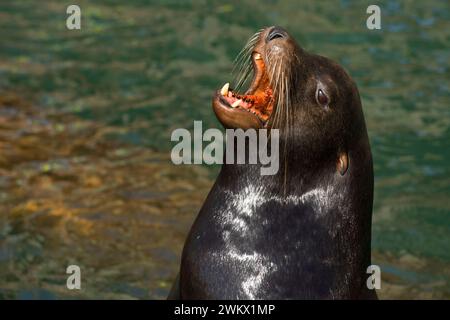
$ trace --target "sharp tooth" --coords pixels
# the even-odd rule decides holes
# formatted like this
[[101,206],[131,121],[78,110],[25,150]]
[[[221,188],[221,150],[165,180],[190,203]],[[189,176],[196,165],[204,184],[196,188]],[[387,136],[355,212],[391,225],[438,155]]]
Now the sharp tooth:
[[255,60],[260,60],[261,58],[261,54],[260,53],[256,53],[254,56]]
[[239,105],[242,101],[240,98],[239,100],[235,101],[231,106],[234,108],[238,107]]
[[221,95],[226,96],[228,95],[229,85],[229,83],[227,83],[222,87],[221,91]]

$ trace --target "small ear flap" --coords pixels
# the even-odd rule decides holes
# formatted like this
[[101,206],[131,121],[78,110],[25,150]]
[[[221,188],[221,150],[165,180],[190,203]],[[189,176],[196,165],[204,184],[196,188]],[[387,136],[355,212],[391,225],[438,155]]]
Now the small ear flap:
[[349,164],[349,160],[347,152],[341,152],[339,155],[337,162],[337,170],[342,176],[347,172]]

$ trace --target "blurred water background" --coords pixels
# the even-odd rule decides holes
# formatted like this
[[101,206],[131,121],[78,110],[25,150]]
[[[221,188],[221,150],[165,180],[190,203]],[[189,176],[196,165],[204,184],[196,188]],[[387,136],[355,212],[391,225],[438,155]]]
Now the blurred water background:
[[[12,1],[0,0],[0,298],[28,299],[101,298],[133,299],[164,298],[176,273],[185,236],[218,171],[217,167],[175,166],[170,163],[170,132],[176,128],[193,128],[193,120],[203,120],[203,127],[219,127],[210,106],[212,92],[231,79],[232,61],[250,35],[263,26],[278,25],[285,26],[305,49],[335,59],[347,69],[359,86],[374,157],[375,183],[373,238],[373,263],[382,266],[381,298],[450,298],[450,153],[449,64],[450,18],[448,1],[378,1],[382,14],[382,30],[371,31],[366,28],[366,8],[372,1],[94,1],[77,1],[82,11],[82,30],[73,32],[66,29],[66,3],[59,1]],[[65,269],[71,263],[82,268],[82,291],[67,291]]]

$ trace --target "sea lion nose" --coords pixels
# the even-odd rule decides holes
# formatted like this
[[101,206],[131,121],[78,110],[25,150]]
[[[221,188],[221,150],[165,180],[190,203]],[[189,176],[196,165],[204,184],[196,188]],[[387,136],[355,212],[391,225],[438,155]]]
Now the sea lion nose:
[[274,26],[267,35],[266,42],[279,38],[283,38],[287,37],[287,33],[283,28],[276,26]]

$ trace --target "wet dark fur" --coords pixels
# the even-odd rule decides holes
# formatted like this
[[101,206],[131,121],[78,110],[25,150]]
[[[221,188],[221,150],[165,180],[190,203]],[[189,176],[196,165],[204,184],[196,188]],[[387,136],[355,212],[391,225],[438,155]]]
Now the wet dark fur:
[[[224,165],[193,225],[183,251],[180,273],[169,299],[359,299],[376,298],[375,292],[366,288],[366,269],[371,263],[371,224],[373,193],[373,174],[371,153],[359,96],[356,85],[340,66],[326,58],[308,53],[301,49],[286,32],[285,38],[274,40],[281,46],[286,57],[284,68],[289,68],[289,93],[290,107],[287,113],[283,106],[277,107],[278,121],[272,121],[271,126],[281,129],[280,170],[275,176],[260,176],[259,165]],[[260,206],[251,206],[252,214],[243,214],[239,205],[234,205],[235,195],[244,194],[247,189],[260,191],[260,196],[269,200]],[[326,109],[318,105],[315,99],[318,80],[325,84],[331,101]],[[342,176],[336,169],[338,155],[343,152],[348,153],[349,165],[347,172]],[[269,28],[261,33],[261,42],[256,47],[271,47],[266,41]],[[329,191],[325,198],[310,196],[315,190]],[[248,226],[245,233],[236,222]],[[295,201],[303,195],[304,201]]]

